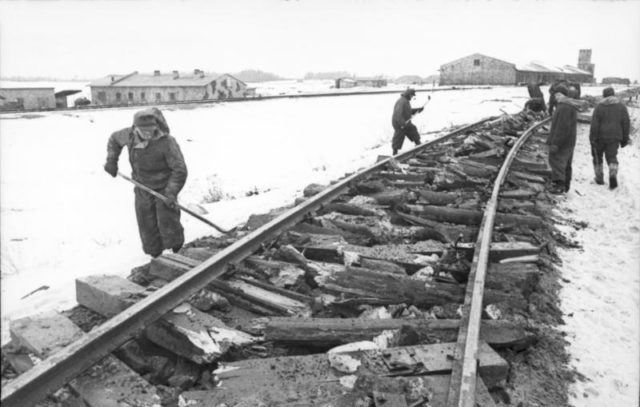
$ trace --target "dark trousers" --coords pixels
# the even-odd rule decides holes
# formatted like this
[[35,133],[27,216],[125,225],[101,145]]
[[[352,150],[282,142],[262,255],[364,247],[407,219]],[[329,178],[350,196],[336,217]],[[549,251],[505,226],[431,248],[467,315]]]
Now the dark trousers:
[[620,142],[616,141],[609,142],[597,141],[592,146],[592,154],[594,166],[595,165],[603,164],[603,158],[606,159],[607,164],[618,164],[617,155],[619,143]]
[[180,222],[180,211],[166,206],[162,201],[148,193],[138,188],[135,188],[135,207],[140,236],[142,243],[143,251],[151,256],[156,257],[160,255],[164,249],[170,249],[176,247],[181,247],[184,242],[184,230]]
[[406,137],[417,145],[421,143],[421,138],[416,126],[411,123],[407,123],[403,128],[399,129],[395,129],[392,141],[392,147],[394,155],[397,151],[401,149],[403,145],[405,137]]
[[570,184],[572,176],[572,159],[574,148],[573,146],[561,149],[554,153],[549,152],[549,164],[551,168],[551,178],[553,182],[562,184],[566,186]]

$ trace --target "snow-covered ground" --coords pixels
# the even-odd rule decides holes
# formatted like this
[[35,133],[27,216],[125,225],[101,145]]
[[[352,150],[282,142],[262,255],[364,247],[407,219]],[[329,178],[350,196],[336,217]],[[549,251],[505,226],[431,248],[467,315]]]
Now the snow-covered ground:
[[[256,94],[264,96],[306,94],[329,93],[371,92],[376,91],[402,90],[406,89],[407,85],[389,82],[387,86],[380,88],[363,87],[343,88],[335,89],[335,80],[282,80],[278,81],[270,81],[258,83],[249,83],[248,86],[256,88]],[[435,86],[426,85],[410,85],[416,89],[431,89]]]
[[[571,402],[576,406],[622,406],[629,407],[638,406],[640,375],[640,177],[640,139],[638,132],[640,125],[640,108],[629,109],[636,132],[632,138],[634,144],[619,150],[620,172],[618,189],[612,191],[606,186],[595,185],[588,136],[589,126],[580,126],[573,164],[574,174],[573,189],[559,206],[559,213],[570,219],[587,222],[589,227],[575,231],[574,238],[582,244],[582,250],[561,250],[559,254],[563,261],[562,271],[565,281],[561,294],[561,300],[573,364],[588,380],[576,383],[571,392]],[[605,169],[605,177],[608,185],[608,170]],[[564,229],[571,233],[571,228]]]
[[[127,275],[131,268],[149,260],[141,251],[133,207],[132,186],[120,179],[112,179],[102,170],[108,136],[112,131],[129,126],[136,108],[0,115],[0,211],[2,340],[6,341],[10,319],[49,309],[67,309],[74,305],[74,279],[80,276],[103,273]],[[292,203],[306,185],[312,182],[326,183],[374,162],[378,154],[389,154],[392,131],[390,124],[391,111],[398,94],[274,100],[228,103],[190,108],[163,108],[172,132],[181,145],[190,173],[180,202],[201,204],[218,194],[223,200],[205,205],[210,220],[224,227],[229,227],[246,220],[249,215]],[[414,120],[421,132],[438,130],[451,125],[468,123],[487,116],[519,111],[528,98],[525,87],[496,87],[498,88],[434,93],[424,112]],[[183,221],[187,240],[218,232],[185,214]],[[120,160],[122,172],[129,173],[127,157],[125,152]],[[419,93],[414,107],[426,102],[426,94]],[[22,299],[25,295],[42,286],[50,287]],[[602,88],[586,88],[585,93],[598,94]],[[253,190],[260,193],[246,197]]]

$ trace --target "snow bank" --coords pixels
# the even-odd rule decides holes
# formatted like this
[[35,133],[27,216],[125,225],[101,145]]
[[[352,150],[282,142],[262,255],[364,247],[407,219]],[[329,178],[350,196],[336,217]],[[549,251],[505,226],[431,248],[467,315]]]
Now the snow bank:
[[[588,222],[588,227],[575,231],[565,228],[582,246],[582,250],[560,250],[560,256],[563,260],[562,273],[565,280],[561,293],[562,305],[572,363],[579,372],[586,376],[587,381],[575,383],[571,391],[571,402],[576,406],[637,406],[639,401],[640,321],[640,180],[638,176],[640,172],[640,108],[630,109],[635,121],[634,144],[619,151],[620,167],[619,188],[613,191],[594,183],[588,136],[589,125],[579,126],[578,142],[574,156],[574,188],[560,204],[558,212],[569,219]],[[608,184],[608,171],[605,169],[605,178]]]

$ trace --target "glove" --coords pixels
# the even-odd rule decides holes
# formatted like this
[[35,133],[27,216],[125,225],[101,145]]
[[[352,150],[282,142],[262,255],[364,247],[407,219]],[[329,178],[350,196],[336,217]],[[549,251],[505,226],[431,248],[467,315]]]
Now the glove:
[[164,196],[165,196],[164,204],[169,208],[176,210],[178,209],[177,203],[177,199],[173,194],[164,192]]
[[557,153],[559,149],[557,145],[553,144],[552,144],[550,145],[549,146],[549,153]]
[[104,166],[104,170],[113,177],[116,177],[118,172],[118,168],[117,163],[111,162],[107,162]]
[[627,146],[629,141],[628,139],[625,139],[621,141],[620,146],[622,148],[626,147]]

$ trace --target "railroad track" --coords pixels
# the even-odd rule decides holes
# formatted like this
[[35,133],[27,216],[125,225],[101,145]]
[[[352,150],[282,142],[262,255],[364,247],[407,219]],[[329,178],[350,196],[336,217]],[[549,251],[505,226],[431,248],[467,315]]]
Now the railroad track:
[[[370,397],[375,405],[427,405],[468,406],[493,404],[487,388],[499,387],[508,376],[508,364],[494,349],[524,349],[532,343],[533,335],[513,316],[527,312],[527,291],[533,290],[540,273],[535,264],[542,249],[552,243],[544,229],[544,177],[548,172],[539,129],[549,122],[524,114],[491,117],[457,129],[392,158],[381,158],[377,163],[318,191],[304,191],[308,197],[292,209],[250,218],[244,228],[230,236],[200,240],[179,255],[163,255],[137,271],[127,280],[111,276],[97,276],[77,280],[77,302],[108,319],[87,333],[51,335],[43,346],[34,338],[52,328],[35,317],[12,325],[13,345],[42,360],[2,387],[2,406],[31,406],[68,384],[87,405],[101,405],[88,399],[110,398],[124,405],[157,405],[165,395],[147,382],[171,383],[183,405],[231,405],[263,401],[270,405],[317,405],[328,399],[336,405],[353,405],[358,397]],[[148,341],[178,356],[180,373],[165,379],[143,359],[137,363],[125,347],[140,349]],[[112,375],[124,375],[133,385],[117,394],[90,381],[106,383]],[[331,346],[365,340],[365,348],[375,342],[377,349],[362,348],[346,353],[323,353]],[[288,354],[288,344],[306,348],[308,355]],[[386,319],[362,319],[362,310],[369,314],[388,314]],[[406,386],[416,386],[424,391],[407,392]],[[267,317],[257,323],[245,315]]]

